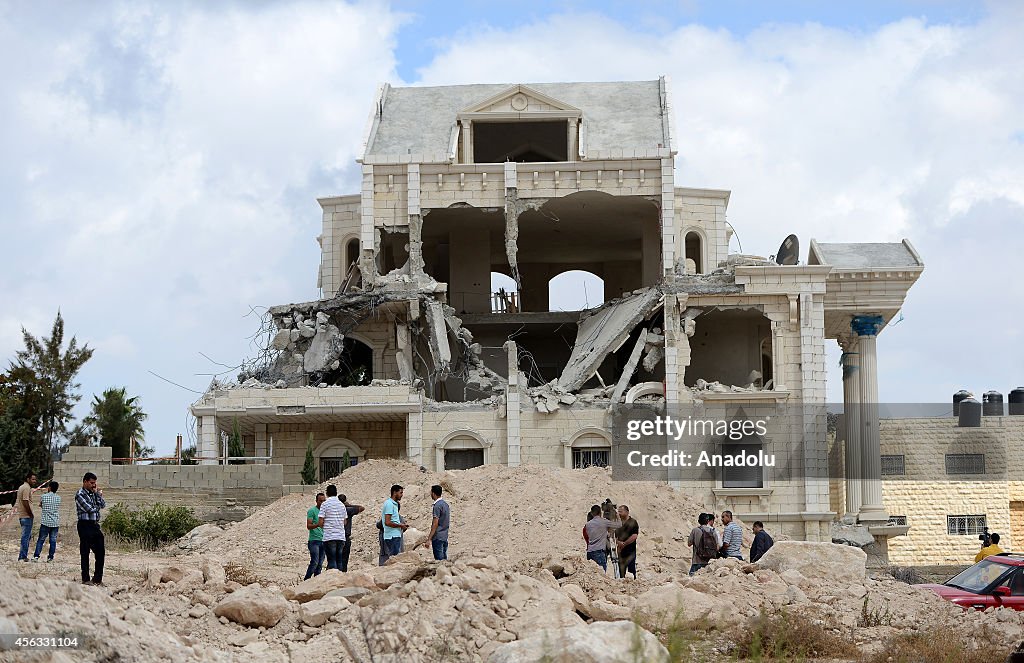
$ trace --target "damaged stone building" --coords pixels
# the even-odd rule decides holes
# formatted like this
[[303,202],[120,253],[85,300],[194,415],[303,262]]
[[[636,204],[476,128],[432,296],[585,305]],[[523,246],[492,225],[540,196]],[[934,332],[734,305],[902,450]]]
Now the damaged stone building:
[[[846,390],[847,405],[877,401],[875,337],[900,308],[924,266],[911,244],[811,244],[807,258],[782,261],[728,253],[732,231],[726,219],[730,191],[678,187],[675,177],[672,115],[666,79],[653,81],[379,88],[364,139],[360,192],[322,198],[320,300],[273,307],[265,352],[234,384],[216,384],[193,406],[201,456],[217,456],[236,421],[250,454],[284,465],[285,482],[298,483],[310,433],[321,479],[336,475],[344,458],[354,464],[369,458],[401,457],[431,469],[462,469],[482,464],[583,466],[608,464],[614,444],[609,413],[612,404],[643,401],[720,402],[771,408],[794,402],[825,404],[826,339],[838,341],[859,368]],[[828,480],[806,479],[773,484],[766,477],[746,475],[695,487],[707,504],[734,510],[745,520],[760,518],[791,537],[825,539],[836,513],[830,506]],[[887,519],[881,498],[878,422],[868,407],[846,447],[865,479],[849,490],[846,511],[883,532]],[[551,280],[571,271],[585,271],[603,282],[600,303],[580,311],[552,310]],[[827,463],[824,417],[810,426],[811,462]]]

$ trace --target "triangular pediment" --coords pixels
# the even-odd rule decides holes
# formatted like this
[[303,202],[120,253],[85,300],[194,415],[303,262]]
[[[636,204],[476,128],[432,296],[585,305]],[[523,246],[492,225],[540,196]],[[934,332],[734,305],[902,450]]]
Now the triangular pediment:
[[461,111],[459,114],[494,113],[561,112],[579,114],[579,109],[524,85],[514,85],[499,93]]

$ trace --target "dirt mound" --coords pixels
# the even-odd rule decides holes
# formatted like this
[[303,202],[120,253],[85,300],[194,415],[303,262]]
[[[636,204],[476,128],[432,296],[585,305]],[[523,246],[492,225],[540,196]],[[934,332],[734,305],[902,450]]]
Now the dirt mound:
[[[601,467],[578,470],[532,466],[510,467],[495,465],[442,473],[424,472],[408,462],[393,460],[368,460],[333,480],[351,504],[363,504],[368,511],[354,519],[351,568],[377,565],[376,519],[393,483],[405,486],[401,515],[419,531],[429,531],[431,511],[430,486],[441,484],[452,510],[449,554],[453,559],[472,551],[491,554],[520,565],[534,565],[550,557],[561,558],[585,551],[581,530],[589,507],[610,497],[615,503],[628,505],[641,527],[639,572],[650,574],[689,568],[690,551],[684,542],[699,513],[709,507],[661,483],[612,481],[610,471]],[[204,544],[205,552],[214,552],[228,560],[273,569],[289,568],[295,573],[301,572],[306,553],[305,511],[312,503],[312,495],[326,486],[325,482],[305,495],[291,495],[274,502]],[[407,535],[407,548],[417,542]]]

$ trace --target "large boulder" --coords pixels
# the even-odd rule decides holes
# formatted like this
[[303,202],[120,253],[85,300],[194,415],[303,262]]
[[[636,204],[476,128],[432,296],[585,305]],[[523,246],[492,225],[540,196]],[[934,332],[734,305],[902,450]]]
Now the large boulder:
[[710,618],[717,620],[726,619],[730,616],[729,604],[713,595],[703,593],[694,589],[674,584],[666,584],[649,590],[638,596],[634,605],[634,613],[641,623],[650,626],[668,626],[674,623]]
[[231,621],[247,626],[256,627],[262,626],[268,628],[275,626],[289,610],[289,603],[277,593],[258,587],[250,586],[234,592],[227,596],[214,607],[214,614],[218,617],[224,616]]
[[497,647],[488,659],[489,663],[535,663],[542,660],[559,661],[571,661],[575,663],[619,663],[623,661],[643,661],[647,663],[666,663],[669,658],[668,652],[653,634],[628,621],[613,622],[599,622],[560,629],[543,629],[533,633],[526,638]]
[[334,615],[345,608],[350,604],[346,598],[337,596],[323,598],[303,604],[299,610],[299,616],[303,623],[311,627],[317,627],[322,626]]
[[386,589],[392,585],[407,583],[421,573],[422,563],[410,563],[406,562],[377,568],[372,573],[373,580],[376,586],[381,589]]
[[779,541],[756,563],[762,567],[781,573],[794,569],[806,578],[811,579],[849,584],[862,583],[866,577],[866,553],[858,547],[821,542]]
[[366,572],[345,573],[335,570],[329,570],[281,591],[286,599],[303,603],[319,599],[334,590],[350,587],[361,587],[367,589],[377,589],[373,576]]
[[525,576],[519,576],[505,587],[502,597],[508,606],[516,611],[516,615],[507,628],[521,638],[541,629],[576,626],[583,622],[575,610],[571,599],[559,590],[557,583],[552,579],[553,586],[538,579]]

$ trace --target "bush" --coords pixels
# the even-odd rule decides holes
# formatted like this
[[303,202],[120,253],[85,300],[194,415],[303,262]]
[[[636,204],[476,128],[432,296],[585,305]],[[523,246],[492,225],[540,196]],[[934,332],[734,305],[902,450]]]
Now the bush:
[[741,659],[768,660],[789,660],[809,658],[847,658],[859,656],[859,652],[853,644],[830,631],[820,623],[812,620],[798,613],[777,612],[773,614],[762,613],[753,623],[737,644],[737,653]]
[[[997,661],[1004,661],[1011,651],[986,644],[980,647],[972,647],[967,644],[965,634],[945,628],[933,628],[929,631],[897,634],[886,641],[884,649],[868,659],[868,663],[991,663]],[[992,638],[981,632],[978,639],[984,643],[992,642]]]
[[182,506],[170,506],[158,503],[138,509],[132,509],[123,504],[117,504],[108,510],[102,522],[102,528],[104,532],[123,540],[136,542],[145,549],[153,549],[166,542],[177,540],[202,523],[195,515],[191,508]]

